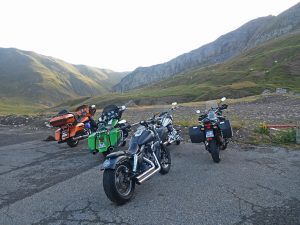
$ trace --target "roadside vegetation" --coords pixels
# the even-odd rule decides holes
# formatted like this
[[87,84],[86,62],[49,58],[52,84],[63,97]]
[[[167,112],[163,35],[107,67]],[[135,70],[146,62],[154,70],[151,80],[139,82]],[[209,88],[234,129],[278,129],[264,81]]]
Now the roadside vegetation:
[[249,143],[254,144],[266,144],[277,145],[292,146],[296,146],[296,128],[294,128],[272,129],[268,128],[265,123],[261,123],[260,125],[255,128],[253,133],[251,135],[249,141]]

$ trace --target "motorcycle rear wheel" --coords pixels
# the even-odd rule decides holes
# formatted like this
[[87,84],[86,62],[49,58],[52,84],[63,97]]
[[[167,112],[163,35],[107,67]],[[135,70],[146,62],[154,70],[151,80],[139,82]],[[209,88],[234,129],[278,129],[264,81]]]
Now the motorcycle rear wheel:
[[212,158],[215,163],[219,163],[220,161],[220,157],[219,153],[220,151],[220,147],[216,142],[216,140],[211,140],[213,141],[209,141],[208,146],[207,146],[209,150],[209,151],[211,154]]
[[117,165],[115,169],[110,169],[104,170],[103,179],[103,185],[104,191],[107,197],[113,202],[119,205],[121,205],[127,202],[132,198],[134,191],[135,187],[135,183],[130,177],[130,171],[132,170],[130,164],[126,161]]
[[68,139],[67,142],[68,146],[72,147],[76,147],[78,145],[79,141],[80,140],[75,140],[72,138]]

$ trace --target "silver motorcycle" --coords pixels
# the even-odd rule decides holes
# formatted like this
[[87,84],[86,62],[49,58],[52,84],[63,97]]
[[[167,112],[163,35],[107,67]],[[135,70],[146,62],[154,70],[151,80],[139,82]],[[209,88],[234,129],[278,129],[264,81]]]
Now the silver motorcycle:
[[183,139],[181,138],[180,134],[180,130],[176,130],[173,125],[173,117],[171,113],[173,111],[177,108],[177,102],[173,102],[172,105],[172,107],[168,110],[164,112],[163,112],[157,117],[158,121],[158,125],[165,127],[168,129],[168,135],[166,139],[167,140],[163,140],[165,145],[169,145],[173,143],[174,143],[177,145],[179,145]]

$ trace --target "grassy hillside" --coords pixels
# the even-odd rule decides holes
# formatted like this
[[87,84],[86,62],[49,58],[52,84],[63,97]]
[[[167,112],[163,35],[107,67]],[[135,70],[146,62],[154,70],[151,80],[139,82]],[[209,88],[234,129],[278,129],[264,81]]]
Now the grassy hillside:
[[[99,97],[87,98],[83,102],[97,104],[101,106],[111,103],[125,103],[132,99],[137,104],[156,104],[175,101],[183,102],[192,101],[196,101],[219,98],[225,96],[232,98],[237,98],[254,95],[262,93],[266,89],[273,90],[278,87],[287,88],[288,90],[300,93],[300,32],[295,34],[280,38],[253,49],[225,63],[200,69],[195,69],[178,75],[153,85],[136,90],[121,94],[112,93],[103,95]],[[70,107],[82,103],[82,100],[68,104],[63,104],[62,106]]]
[[28,108],[40,108],[41,105],[46,106],[52,106],[60,102],[83,96],[94,96],[108,92],[112,86],[119,82],[126,73],[117,73],[113,71],[90,67],[82,65],[73,65],[58,59],[37,54],[33,52],[23,51],[16,49],[12,49],[0,48],[0,90],[1,104],[10,107],[18,104],[21,111],[24,105]]

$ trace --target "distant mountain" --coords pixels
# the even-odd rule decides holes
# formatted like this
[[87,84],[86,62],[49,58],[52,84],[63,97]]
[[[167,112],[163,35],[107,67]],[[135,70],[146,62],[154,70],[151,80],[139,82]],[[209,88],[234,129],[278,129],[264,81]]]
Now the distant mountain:
[[180,103],[185,102],[209,100],[218,99],[224,96],[231,98],[237,98],[261,94],[265,89],[275,93],[276,88],[284,88],[289,92],[300,93],[300,31],[266,42],[225,62],[205,67],[192,69],[154,84],[138,89],[131,90],[122,94],[116,93],[105,94],[97,97],[93,97],[62,104],[61,106],[75,107],[83,103],[91,103],[103,106],[113,103],[118,104],[124,104],[130,102],[137,105],[168,104],[175,101]]
[[177,57],[168,62],[148,67],[140,67],[130,73],[122,79],[120,83],[113,87],[113,90],[117,92],[122,92],[152,84],[158,81],[163,80],[176,75],[180,73],[194,69],[225,62],[226,61],[244,52],[268,41],[296,31],[296,30],[300,29],[300,2],[298,4],[277,16],[269,16],[255,19],[247,23],[235,30],[220,37],[215,41],[190,52]]
[[46,105],[50,106],[69,99],[77,98],[83,96],[96,96],[110,91],[111,87],[119,82],[127,73],[119,73],[109,70],[96,68],[83,65],[74,65],[52,57],[45,56],[32,52],[11,48],[0,48],[0,100],[3,102],[8,102],[12,99],[14,103],[20,103]]

